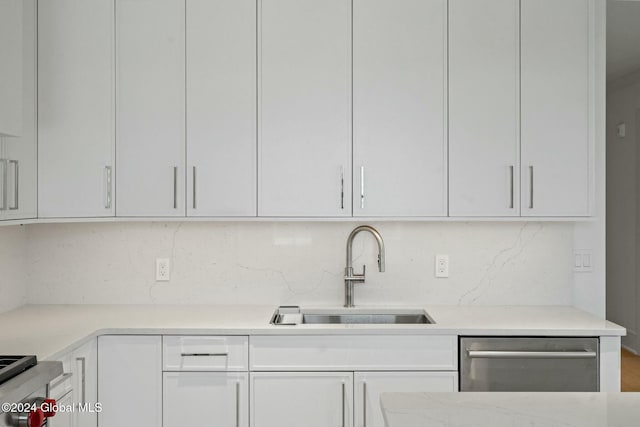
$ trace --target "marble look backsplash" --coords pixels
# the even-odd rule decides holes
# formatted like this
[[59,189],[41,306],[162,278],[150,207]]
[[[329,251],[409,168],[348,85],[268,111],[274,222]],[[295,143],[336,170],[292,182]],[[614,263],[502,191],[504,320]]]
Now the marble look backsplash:
[[[133,222],[123,223],[32,225],[27,228],[28,274],[28,299],[30,303],[235,304],[293,304],[340,305],[343,301],[343,277],[346,237],[357,224],[334,222],[172,222],[166,223]],[[480,304],[559,305],[572,303],[572,261],[573,223],[477,223],[393,222],[371,224],[381,232],[386,244],[386,273],[377,273],[375,240],[364,232],[357,237],[354,246],[354,266],[359,273],[363,263],[367,264],[367,283],[356,285],[355,305]],[[450,256],[450,278],[437,280],[434,276],[434,257],[437,253]],[[155,258],[171,258],[171,282],[155,282]]]
[[26,271],[27,267],[26,244],[27,240],[25,227],[17,226],[0,226],[0,312],[7,311],[27,303],[27,294]]

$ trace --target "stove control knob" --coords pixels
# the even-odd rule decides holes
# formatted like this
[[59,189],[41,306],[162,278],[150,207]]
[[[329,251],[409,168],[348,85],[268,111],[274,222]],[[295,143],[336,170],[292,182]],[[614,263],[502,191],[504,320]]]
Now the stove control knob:
[[40,408],[38,408],[33,410],[28,414],[27,419],[27,427],[40,427],[44,424],[45,416],[43,412]]
[[44,399],[41,408],[43,412],[44,418],[48,418],[52,417],[56,415],[56,407],[57,403],[55,399]]

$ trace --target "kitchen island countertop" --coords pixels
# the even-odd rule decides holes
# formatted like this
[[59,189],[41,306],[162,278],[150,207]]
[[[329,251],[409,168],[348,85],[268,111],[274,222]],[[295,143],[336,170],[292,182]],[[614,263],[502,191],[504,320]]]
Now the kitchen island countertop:
[[490,393],[383,393],[380,400],[386,427],[627,427],[637,427],[640,423],[640,393],[554,393],[492,392]]

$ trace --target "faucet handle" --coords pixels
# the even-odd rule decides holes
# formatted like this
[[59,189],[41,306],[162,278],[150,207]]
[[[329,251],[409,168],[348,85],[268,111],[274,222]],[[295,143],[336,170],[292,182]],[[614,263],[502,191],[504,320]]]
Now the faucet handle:
[[360,277],[364,278],[366,274],[366,265],[363,265],[363,270],[362,274],[354,274],[354,277]]

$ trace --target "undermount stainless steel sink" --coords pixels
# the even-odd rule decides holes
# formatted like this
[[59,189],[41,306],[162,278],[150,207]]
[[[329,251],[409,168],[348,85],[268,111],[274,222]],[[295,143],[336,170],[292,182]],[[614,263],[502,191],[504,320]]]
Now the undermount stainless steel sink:
[[424,310],[406,310],[381,309],[377,310],[359,309],[301,309],[297,307],[281,307],[272,315],[271,323],[275,325],[323,324],[347,324],[358,325],[385,324],[404,325],[431,324],[435,323]]

